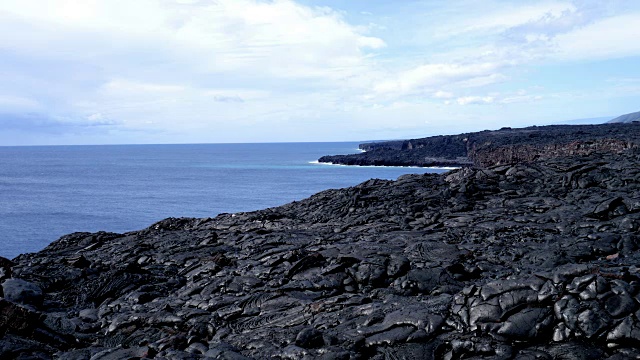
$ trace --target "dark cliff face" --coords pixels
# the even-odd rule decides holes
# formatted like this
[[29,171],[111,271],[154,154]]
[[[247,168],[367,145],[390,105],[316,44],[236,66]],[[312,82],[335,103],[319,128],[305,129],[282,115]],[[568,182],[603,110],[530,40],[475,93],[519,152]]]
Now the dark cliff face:
[[618,153],[640,146],[640,124],[606,124],[578,126],[573,125],[559,126],[535,127],[520,129],[506,129],[495,132],[486,132],[470,134],[467,149],[467,155],[477,166],[486,166],[527,162],[531,162],[536,160],[578,155],[588,155],[594,153]]
[[638,147],[637,143],[623,140],[611,139],[596,139],[598,140],[580,141],[575,141],[567,143],[541,145],[537,146],[528,144],[512,146],[506,146],[495,148],[473,149],[469,151],[469,156],[477,166],[482,166],[500,165],[527,162],[532,162],[541,159],[549,159],[559,157],[579,155],[584,156],[599,152],[620,153],[626,150]]
[[[0,358],[71,359],[153,358],[158,359],[544,359],[628,359],[640,356],[637,345],[640,340],[640,151],[618,149],[614,152],[595,151],[516,164],[464,168],[441,175],[405,175],[396,181],[370,180],[355,187],[321,192],[305,200],[256,212],[221,215],[213,219],[165,219],[144,230],[124,234],[78,233],[63,237],[40,252],[0,262],[3,297],[0,303]],[[563,154],[576,149],[562,147]]]
[[587,155],[596,152],[610,152],[617,153],[640,145],[640,123],[624,124],[582,125],[558,125],[517,129],[505,128],[497,130],[446,136],[440,136],[385,143],[365,144],[364,148],[370,150],[362,154],[326,156],[319,159],[319,161],[351,165],[428,166],[467,166],[473,164],[477,166],[487,166],[499,164],[510,164],[564,156]]
[[318,161],[323,162],[351,165],[409,166],[419,166],[423,167],[436,166],[457,166],[461,164],[470,165],[471,161],[467,157],[467,146],[464,134],[456,136],[440,136],[427,138],[367,144],[363,144],[359,147],[367,152],[364,153],[349,155],[322,156]]

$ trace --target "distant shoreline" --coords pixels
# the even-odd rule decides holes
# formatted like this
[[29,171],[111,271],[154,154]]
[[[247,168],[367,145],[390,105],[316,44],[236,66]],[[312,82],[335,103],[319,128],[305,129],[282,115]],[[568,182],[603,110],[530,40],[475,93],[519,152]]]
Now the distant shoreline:
[[505,127],[498,130],[488,130],[463,134],[434,136],[423,138],[366,143],[360,144],[359,148],[367,151],[356,154],[338,155],[327,155],[318,159],[318,163],[365,166],[385,166],[443,168],[455,168],[469,166],[486,166],[492,164],[506,164],[532,161],[573,154],[589,154],[595,151],[606,151],[617,152],[640,145],[636,135],[640,130],[640,125],[636,122],[628,123],[610,123],[594,125],[555,125],[514,128]]
[[317,160],[313,161],[309,161],[309,164],[319,165],[336,166],[353,167],[386,168],[410,168],[423,169],[446,170],[453,170],[461,168],[459,167],[444,167],[432,166],[428,167],[416,166],[403,166],[381,165],[352,165],[335,163],[327,162],[320,162]]

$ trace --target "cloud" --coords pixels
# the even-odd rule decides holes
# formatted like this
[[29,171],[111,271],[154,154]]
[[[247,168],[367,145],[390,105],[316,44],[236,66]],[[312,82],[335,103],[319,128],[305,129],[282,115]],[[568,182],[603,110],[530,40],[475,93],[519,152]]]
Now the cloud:
[[439,90],[433,94],[434,99],[435,98],[440,99],[450,99],[454,97],[453,93],[445,91]]
[[[16,40],[9,39],[17,33],[3,35],[1,40],[15,48],[30,51],[45,47],[58,47],[61,51],[52,51],[50,55],[68,58],[77,55],[94,58],[106,53],[110,49],[128,52],[130,47],[142,44],[144,48],[163,57],[177,57],[192,64],[197,70],[209,73],[250,70],[285,77],[297,77],[344,76],[350,67],[361,65],[366,58],[366,51],[385,47],[384,40],[364,34],[365,29],[347,24],[340,13],[327,8],[306,7],[289,0],[266,2],[254,0],[221,0],[213,2],[181,2],[146,0],[130,1],[120,0],[98,1],[70,0],[61,1],[25,0],[1,5],[2,9],[12,22],[11,27],[21,27]],[[86,46],[85,55],[66,50],[80,42]]]
[[[361,89],[368,84],[373,62],[371,55],[387,45],[381,38],[368,35],[368,26],[348,24],[342,12],[323,7],[308,7],[289,0],[270,1],[250,0],[191,1],[121,0],[95,1],[73,0],[26,0],[0,3],[0,56],[14,58],[10,72],[18,84],[11,89],[2,104],[28,98],[38,88],[31,106],[44,102],[44,108],[54,116],[84,118],[99,113],[108,118],[119,120],[123,126],[132,129],[148,128],[149,121],[168,130],[209,126],[236,119],[239,125],[252,118],[272,118],[275,114],[295,109],[289,102],[293,95],[304,94],[311,98],[298,100],[300,104],[315,104],[319,93],[343,86],[353,89]],[[334,97],[344,99],[356,96],[354,92]],[[61,88],[59,94],[45,89]],[[24,110],[28,104],[24,99],[21,105]],[[45,74],[39,69],[50,69]]]
[[459,97],[456,99],[456,103],[460,105],[486,105],[493,104],[502,105],[522,103],[530,103],[539,101],[543,99],[543,96],[535,94],[528,94],[526,90],[518,90],[518,91],[506,94],[496,93],[492,93],[482,96],[475,95]]
[[543,99],[543,96],[539,95],[529,95],[521,94],[519,95],[509,96],[505,97],[500,100],[500,103],[504,104],[521,103],[532,102],[539,101]]
[[[640,13],[631,12],[620,14],[624,6],[584,1],[541,1],[522,3],[490,1],[482,6],[465,9],[461,6],[448,8],[448,13],[433,14],[434,25],[428,24],[421,30],[422,34],[434,33],[423,46],[440,50],[429,54],[432,60],[446,59],[445,63],[432,61],[388,73],[373,85],[374,95],[395,98],[445,91],[449,93],[465,93],[468,88],[496,89],[499,84],[508,83],[515,78],[521,78],[524,69],[542,65],[551,66],[573,61],[593,61],[640,55],[640,42],[633,40],[640,38],[640,28],[632,24],[640,23]],[[456,102],[462,104],[522,103],[540,101],[541,95],[496,96],[459,96]]]
[[568,13],[576,12],[577,8],[571,1],[540,1],[536,3],[500,4],[503,6],[487,6],[483,12],[470,19],[467,24],[456,31],[450,32],[450,34],[455,34],[484,31],[500,32],[527,24],[553,23],[555,19],[563,18]]
[[526,44],[533,44],[537,42],[546,42],[556,34],[564,33],[584,24],[588,23],[590,16],[584,12],[584,8],[578,7],[574,4],[570,3],[562,4],[548,4],[545,12],[539,12],[534,16],[527,18],[523,18],[521,22],[505,27],[502,31],[502,36],[506,39],[516,42],[522,42]]
[[374,86],[374,91],[378,93],[384,93],[409,94],[426,90],[430,90],[441,85],[458,83],[487,77],[496,76],[492,73],[497,70],[501,65],[493,63],[475,63],[473,64],[425,64],[406,71],[401,72],[395,76],[395,79],[384,81]]
[[613,59],[640,55],[640,45],[637,40],[640,36],[640,30],[634,25],[640,22],[640,11],[631,9],[622,13],[606,2],[593,2],[574,1],[573,4],[556,5],[554,9],[537,18],[532,16],[529,21],[515,22],[510,25],[506,25],[498,31],[499,35],[495,41],[495,45],[500,47],[502,54],[509,57],[514,61],[525,64],[531,61],[543,61],[548,63],[574,61],[593,61],[607,59]]
[[179,93],[185,90],[185,87],[180,85],[164,84],[144,82],[122,79],[114,79],[103,85],[102,90],[108,93],[115,93],[128,96],[132,95],[139,94]]
[[601,19],[585,26],[576,29],[566,33],[558,35],[552,40],[556,50],[555,55],[562,60],[581,60],[610,59],[640,55],[640,27],[635,25],[640,23],[640,13],[633,13]]
[[3,130],[10,131],[18,131],[35,133],[54,134],[60,134],[70,132],[80,132],[93,131],[92,129],[104,127],[113,127],[119,125],[115,121],[104,119],[101,115],[95,114],[84,119],[62,118],[54,118],[45,114],[33,113],[28,113],[19,115],[8,113],[0,113],[0,126]]
[[456,102],[460,105],[481,104],[490,104],[494,103],[494,97],[490,96],[483,96],[485,97],[477,96],[467,96],[465,97],[460,97],[456,99]]
[[211,98],[221,100],[234,100],[230,102],[258,101],[267,100],[273,95],[269,90],[255,90],[243,88],[230,88],[224,89],[220,88],[216,89],[207,88],[203,89],[190,89],[199,93],[206,98]]
[[[23,0],[0,2],[0,113],[18,116],[8,124],[79,131],[84,125],[106,134],[141,133],[165,135],[148,141],[180,141],[323,140],[320,135],[354,134],[374,128],[389,128],[389,119],[402,119],[393,126],[403,129],[421,129],[427,119],[431,125],[451,126],[449,119],[476,124],[480,110],[483,122],[531,115],[536,111],[565,114],[561,101],[577,103],[577,97],[556,97],[552,94],[588,92],[594,89],[569,89],[571,80],[555,67],[580,63],[583,70],[589,62],[640,56],[639,34],[640,10],[637,2],[622,0],[614,2],[536,0],[524,2],[501,0],[446,2],[340,2],[339,8],[305,5],[310,3],[288,0]],[[594,78],[592,84],[608,86],[608,99],[638,84],[607,83]],[[631,66],[624,76],[639,78]],[[523,87],[536,94],[514,92]],[[39,114],[26,120],[23,114]],[[474,104],[491,105],[482,107],[464,106]]]
[[243,99],[238,96],[225,96],[217,95],[213,97],[214,101],[220,102],[233,103],[243,103],[244,101]]
[[29,98],[20,96],[10,95],[4,95],[0,94],[0,109],[4,109],[4,111],[10,111],[8,110],[19,112],[28,112],[36,110],[41,108],[41,104],[36,100]]
[[[634,40],[640,37],[640,30],[634,25],[640,22],[640,5],[629,1],[607,2],[575,1],[535,1],[527,2],[489,1],[477,6],[470,3],[453,5],[432,16],[433,24],[427,23],[421,26],[411,38],[425,40],[416,44],[425,49],[432,63],[470,66],[489,63],[498,65],[494,72],[482,79],[470,78],[468,85],[481,87],[508,80],[508,75],[504,71],[516,67],[576,61],[591,61],[640,55],[640,43]],[[432,52],[430,48],[439,49]]]
[[494,73],[484,76],[475,76],[465,80],[458,82],[458,86],[465,88],[482,87],[489,85],[507,81],[509,79],[506,75],[499,73]]

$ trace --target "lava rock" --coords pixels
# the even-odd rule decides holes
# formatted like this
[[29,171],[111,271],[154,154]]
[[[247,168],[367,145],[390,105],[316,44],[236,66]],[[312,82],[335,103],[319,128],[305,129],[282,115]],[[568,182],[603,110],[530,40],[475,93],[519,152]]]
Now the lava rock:
[[[570,359],[633,358],[640,335],[640,254],[638,250],[640,214],[640,158],[638,125],[605,127],[566,127],[510,129],[420,141],[400,142],[385,150],[375,145],[366,151],[372,156],[392,150],[415,154],[427,151],[457,163],[463,157],[469,166],[443,174],[406,175],[395,181],[373,179],[353,187],[323,191],[307,199],[269,209],[203,219],[169,218],[142,230],[125,233],[76,233],[64,236],[37,253],[20,255],[11,262],[0,260],[4,298],[0,299],[0,358],[58,358],[243,359],[369,359],[418,358]],[[411,156],[399,155],[397,162],[411,161]]]
[[0,282],[6,279],[11,278],[12,274],[12,270],[13,262],[3,257],[0,257]]
[[303,348],[316,348],[322,346],[324,343],[323,336],[321,332],[313,328],[305,328],[298,333],[295,340],[295,344]]
[[0,298],[0,334],[4,334],[7,332],[18,334],[30,334],[40,320],[41,315],[16,304]]
[[41,305],[43,301],[43,290],[36,284],[19,279],[12,278],[6,280],[2,283],[2,287],[5,299],[19,304],[36,306],[36,307]]

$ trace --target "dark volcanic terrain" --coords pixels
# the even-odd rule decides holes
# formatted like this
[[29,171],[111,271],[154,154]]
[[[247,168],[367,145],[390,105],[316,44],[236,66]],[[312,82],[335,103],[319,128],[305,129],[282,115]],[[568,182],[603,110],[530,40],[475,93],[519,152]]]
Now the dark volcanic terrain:
[[[11,261],[0,258],[0,335],[0,359],[53,359],[414,359],[630,359],[640,357],[640,157],[635,129],[622,132],[613,124],[613,136],[594,139],[560,131],[555,139],[538,140],[529,130],[503,130],[482,135],[483,139],[496,135],[485,157],[477,155],[483,143],[475,142],[473,165],[444,174],[406,175],[395,181],[371,180],[351,188],[324,191],[305,200],[255,212],[220,215],[211,219],[166,219],[140,231],[123,234],[103,233],[75,233],[63,237],[38,253],[22,255]],[[512,132],[535,141],[529,146],[524,140],[515,145],[498,134]]]
[[324,156],[320,158],[319,162],[350,165],[405,166],[429,167],[434,166],[487,166],[548,159],[552,157],[581,154],[585,155],[595,152],[614,152],[640,146],[640,123],[617,123],[600,125],[558,125],[512,129],[506,128],[494,131],[486,131],[456,135],[438,136],[417,139],[360,144],[360,148],[367,152],[359,154]]

